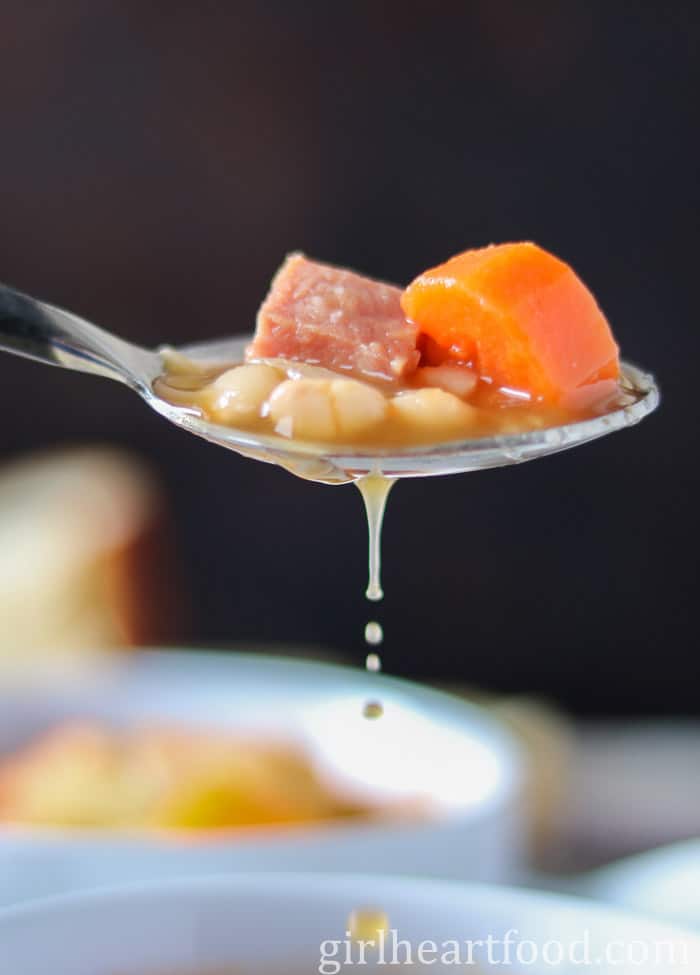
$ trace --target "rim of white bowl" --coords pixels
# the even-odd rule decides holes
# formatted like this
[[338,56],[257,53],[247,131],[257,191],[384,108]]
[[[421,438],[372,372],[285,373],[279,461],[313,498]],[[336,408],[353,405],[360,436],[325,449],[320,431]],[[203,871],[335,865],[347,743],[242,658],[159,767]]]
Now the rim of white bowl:
[[0,930],[17,920],[68,912],[73,914],[75,908],[126,903],[133,908],[135,899],[150,900],[157,897],[162,902],[180,899],[188,894],[233,895],[239,894],[298,893],[300,889],[310,889],[320,897],[336,894],[362,898],[370,888],[373,901],[381,902],[414,895],[424,904],[444,899],[453,905],[456,895],[467,900],[478,897],[481,905],[501,905],[508,900],[546,913],[556,908],[583,913],[594,922],[607,923],[615,920],[644,926],[652,932],[667,932],[686,938],[700,951],[700,933],[678,925],[657,920],[631,910],[588,898],[539,889],[426,877],[359,873],[285,872],[263,871],[238,873],[234,875],[215,874],[109,886],[45,897],[0,909]]

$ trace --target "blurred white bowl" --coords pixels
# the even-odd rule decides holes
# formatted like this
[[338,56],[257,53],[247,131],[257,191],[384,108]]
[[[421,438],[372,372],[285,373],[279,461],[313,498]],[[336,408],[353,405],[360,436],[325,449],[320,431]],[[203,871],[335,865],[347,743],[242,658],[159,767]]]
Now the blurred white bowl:
[[[281,975],[316,972],[346,975],[360,964],[357,946],[346,940],[347,920],[352,910],[368,903],[388,914],[389,930],[385,936],[384,963],[407,958],[405,945],[394,957],[394,938],[407,942],[415,962],[420,943],[435,942],[434,962],[456,941],[463,970],[477,971],[505,971],[538,974],[554,971],[567,975],[584,970],[603,975],[665,975],[700,971],[700,938],[589,903],[562,897],[503,888],[473,887],[419,879],[343,875],[259,874],[233,878],[203,879],[56,899],[0,912],[0,944],[6,971],[15,975],[139,975],[221,972],[222,965],[241,975],[277,972]],[[386,971],[371,949],[362,971]],[[432,970],[455,970],[455,962],[431,965]],[[472,942],[471,962],[465,942]],[[510,931],[510,949],[503,944]],[[483,943],[491,936],[491,949]]]
[[[186,725],[252,729],[301,743],[324,773],[345,787],[374,799],[408,797],[419,791],[433,798],[433,814],[413,821],[345,821],[284,829],[227,831],[200,844],[164,833],[138,837],[98,831],[0,827],[0,904],[95,886],[193,874],[259,870],[357,870],[497,881],[516,880],[523,864],[525,825],[521,800],[522,768],[518,750],[506,732],[482,710],[446,695],[406,682],[347,668],[258,655],[151,652],[114,665],[110,672],[75,683],[28,691],[0,691],[0,751],[9,751],[32,735],[75,715],[124,725],[144,721],[176,721]],[[381,699],[385,716],[372,722],[361,717],[367,699]]]
[[670,845],[624,859],[594,872],[584,879],[587,895],[663,920],[694,928],[700,928],[700,841],[694,840]]

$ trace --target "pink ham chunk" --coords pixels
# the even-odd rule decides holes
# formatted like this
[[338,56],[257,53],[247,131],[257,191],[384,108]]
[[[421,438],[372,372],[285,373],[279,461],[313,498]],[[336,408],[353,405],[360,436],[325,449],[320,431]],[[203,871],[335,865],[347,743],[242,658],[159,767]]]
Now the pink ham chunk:
[[300,253],[289,255],[275,276],[269,293],[258,312],[256,334],[247,351],[247,359],[283,358],[319,365],[338,372],[393,382],[400,380],[414,371],[418,364],[417,329],[406,320],[400,306],[401,289],[366,278],[350,271],[311,261]]

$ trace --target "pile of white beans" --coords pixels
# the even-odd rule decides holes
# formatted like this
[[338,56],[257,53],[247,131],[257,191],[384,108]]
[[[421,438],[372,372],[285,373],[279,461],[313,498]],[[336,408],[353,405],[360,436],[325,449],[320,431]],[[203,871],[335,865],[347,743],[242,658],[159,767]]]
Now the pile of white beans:
[[421,433],[434,432],[444,434],[470,429],[480,412],[463,399],[475,390],[476,376],[464,367],[447,366],[418,369],[415,378],[418,388],[384,392],[374,385],[356,379],[337,377],[318,369],[319,375],[303,375],[297,369],[264,363],[249,363],[228,369],[202,390],[198,398],[212,421],[223,425],[244,427],[266,417],[277,434],[289,438],[326,441],[357,441],[388,423]]

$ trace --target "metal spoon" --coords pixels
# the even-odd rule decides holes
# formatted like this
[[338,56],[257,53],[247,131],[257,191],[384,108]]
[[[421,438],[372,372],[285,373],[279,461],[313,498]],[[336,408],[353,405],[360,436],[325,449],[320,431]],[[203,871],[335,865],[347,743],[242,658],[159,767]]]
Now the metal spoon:
[[[379,449],[330,447],[293,441],[274,435],[267,436],[209,423],[190,409],[172,405],[155,395],[152,383],[164,370],[163,349],[149,350],[125,341],[70,313],[0,285],[0,349],[50,364],[108,377],[128,385],[162,416],[181,427],[212,442],[259,460],[278,464],[302,477],[336,484],[379,473],[392,478],[456,473],[507,465],[546,456],[637,423],[656,408],[660,397],[654,379],[630,364],[623,364],[623,384],[628,394],[628,403],[606,414],[561,426],[515,434],[383,451]],[[196,362],[229,364],[242,361],[249,336],[185,346],[176,350]]]

